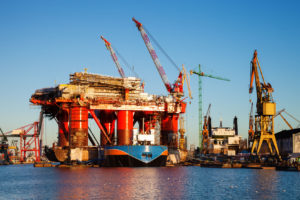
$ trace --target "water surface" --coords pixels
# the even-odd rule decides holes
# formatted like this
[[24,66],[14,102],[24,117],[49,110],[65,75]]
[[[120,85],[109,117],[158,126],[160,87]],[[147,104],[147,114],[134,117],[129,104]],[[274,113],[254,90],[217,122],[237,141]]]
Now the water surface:
[[221,199],[300,199],[300,172],[290,172],[270,170],[240,169],[227,169],[192,167],[176,167],[170,168],[166,167],[154,168],[75,168],[71,169],[67,168],[35,168],[31,165],[14,165],[10,166],[0,166],[0,199]]

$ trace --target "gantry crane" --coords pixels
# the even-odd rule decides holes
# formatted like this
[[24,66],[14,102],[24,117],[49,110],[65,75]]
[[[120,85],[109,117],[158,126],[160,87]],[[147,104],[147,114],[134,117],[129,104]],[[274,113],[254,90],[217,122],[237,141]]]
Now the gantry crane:
[[229,79],[220,77],[207,74],[201,71],[201,66],[199,63],[199,71],[197,72],[193,70],[190,71],[190,74],[197,74],[199,77],[198,81],[199,93],[199,147],[201,150],[202,146],[202,125],[203,127],[202,118],[202,80],[201,76],[206,77],[217,79],[219,80],[230,81]]
[[182,73],[181,70],[177,79],[173,85],[170,83],[162,66],[154,49],[151,43],[150,42],[149,38],[143,27],[141,23],[134,18],[132,18],[141,34],[141,35],[148,50],[157,69],[166,88],[168,92],[172,94],[173,96],[177,98],[181,98],[183,95],[183,88]]
[[105,43],[106,48],[110,51],[111,56],[114,62],[115,63],[119,73],[123,79],[124,78],[126,77],[123,69],[120,65],[117,57],[115,52],[111,46],[110,42],[108,42],[102,35],[101,38]]
[[209,138],[209,125],[210,121],[209,120],[210,116],[210,112],[211,104],[209,104],[208,109],[205,116],[204,117],[204,122],[202,134],[202,149],[203,154],[207,154],[208,153],[209,145],[210,145]]
[[[265,140],[267,142],[270,153],[273,154],[273,150],[272,143],[275,149],[275,154],[281,159],[278,148],[274,132],[274,116],[276,113],[276,104],[273,100],[272,93],[274,90],[270,83],[266,83],[264,79],[260,65],[257,56],[257,52],[255,49],[254,53],[253,58],[251,62],[251,72],[249,93],[252,93],[253,89],[253,82],[255,78],[256,91],[257,95],[256,109],[255,122],[255,129],[252,147],[251,150],[251,154],[254,155],[256,154],[259,158],[262,144]],[[260,71],[263,82],[261,84],[258,70],[258,66]]]

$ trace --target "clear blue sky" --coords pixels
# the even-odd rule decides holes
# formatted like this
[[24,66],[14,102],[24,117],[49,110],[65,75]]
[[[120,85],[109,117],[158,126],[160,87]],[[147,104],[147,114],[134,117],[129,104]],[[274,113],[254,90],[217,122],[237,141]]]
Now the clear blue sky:
[[[233,117],[238,116],[240,134],[246,138],[248,127],[248,116],[250,108],[249,98],[256,99],[256,94],[248,95],[250,68],[250,62],[254,49],[258,50],[259,59],[266,81],[271,83],[275,91],[273,95],[279,109],[284,108],[300,120],[300,90],[299,86],[300,64],[300,1],[160,1],[52,1],[1,1],[0,3],[0,108],[0,126],[5,132],[37,120],[39,108],[29,105],[29,99],[35,89],[54,86],[55,83],[67,83],[70,73],[81,71],[87,66],[89,72],[116,76],[120,76],[103,43],[99,38],[100,34],[106,37],[134,68],[146,84],[145,91],[149,93],[167,95],[166,91],[137,29],[131,20],[133,16],[144,24],[178,65],[184,64],[190,70],[201,64],[204,72],[229,78],[231,82],[203,78],[203,112],[205,113],[209,103],[212,103],[211,112],[214,126],[218,126],[219,120],[223,118],[223,126],[232,126]],[[191,84],[194,98],[188,108],[186,116],[187,120],[186,126],[189,143],[198,144],[198,76],[191,76]],[[179,73],[166,59],[161,52],[157,51],[158,55],[170,81],[173,82]],[[58,133],[54,122],[46,122],[46,132],[53,140]],[[276,131],[289,128],[277,117],[275,123]],[[132,75],[122,62],[126,75]],[[296,122],[287,117],[292,125],[297,126]]]

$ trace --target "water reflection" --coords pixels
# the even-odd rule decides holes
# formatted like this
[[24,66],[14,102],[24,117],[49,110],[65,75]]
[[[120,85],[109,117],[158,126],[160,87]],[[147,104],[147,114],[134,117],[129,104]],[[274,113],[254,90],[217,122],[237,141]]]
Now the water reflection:
[[56,168],[35,168],[31,165],[17,165],[15,166],[0,166],[0,199],[202,199],[206,200],[211,199],[275,199],[300,199],[300,172],[286,172],[271,170],[235,169],[217,169],[196,167],[154,168]]
[[91,168],[87,169],[83,168],[73,168],[69,169],[58,169],[59,173],[59,177],[57,180],[58,192],[57,197],[60,199],[90,199],[92,198],[113,199],[183,199],[184,191],[183,183],[185,183],[187,177],[185,173],[186,171],[181,168]]
[[257,198],[262,199],[272,199],[272,197],[277,196],[276,192],[280,192],[281,191],[276,189],[281,187],[278,186],[278,172],[274,170],[255,170],[255,173],[253,173],[253,178],[251,179],[253,183],[250,185],[253,185],[253,192]]

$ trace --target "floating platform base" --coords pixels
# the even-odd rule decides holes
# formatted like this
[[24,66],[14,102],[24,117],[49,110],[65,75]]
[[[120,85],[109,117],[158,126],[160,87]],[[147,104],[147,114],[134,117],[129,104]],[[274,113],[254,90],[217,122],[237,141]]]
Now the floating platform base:
[[166,166],[166,162],[168,154],[168,150],[166,146],[139,145],[134,145],[132,146],[108,146],[104,147],[104,158],[102,166],[109,167],[155,167]]

